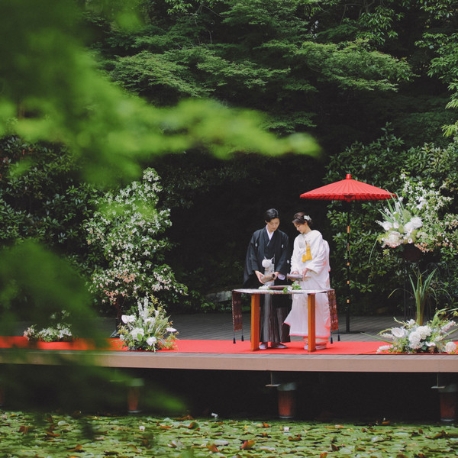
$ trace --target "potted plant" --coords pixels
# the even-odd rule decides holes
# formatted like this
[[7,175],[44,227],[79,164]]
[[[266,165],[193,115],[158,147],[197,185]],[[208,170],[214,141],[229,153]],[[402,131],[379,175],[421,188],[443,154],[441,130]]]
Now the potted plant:
[[436,294],[436,290],[433,286],[433,280],[435,276],[437,269],[435,269],[427,275],[423,273],[418,270],[415,280],[412,276],[409,276],[410,283],[412,287],[412,291],[413,297],[415,301],[416,311],[416,323],[421,326],[424,322],[424,318],[425,308],[427,304],[430,297],[431,296]]

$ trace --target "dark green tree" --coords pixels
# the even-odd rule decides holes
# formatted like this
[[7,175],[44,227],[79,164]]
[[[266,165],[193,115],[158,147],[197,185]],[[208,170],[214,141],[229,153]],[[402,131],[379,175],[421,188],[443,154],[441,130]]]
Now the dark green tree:
[[267,114],[266,126],[279,133],[306,131],[314,132],[329,152],[336,152],[338,145],[347,145],[358,137],[362,140],[374,138],[372,122],[387,122],[385,98],[413,79],[414,74],[404,54],[386,52],[386,41],[395,42],[394,20],[403,14],[387,7],[381,10],[368,5],[356,8],[343,2],[327,2],[325,6],[297,0],[280,1],[276,0],[244,2],[223,0],[198,2],[145,2],[149,11],[147,26],[135,35],[122,33],[111,29],[104,40],[94,44],[104,57],[102,61],[111,78],[154,104],[167,105],[185,97],[211,97],[233,106],[254,108]]

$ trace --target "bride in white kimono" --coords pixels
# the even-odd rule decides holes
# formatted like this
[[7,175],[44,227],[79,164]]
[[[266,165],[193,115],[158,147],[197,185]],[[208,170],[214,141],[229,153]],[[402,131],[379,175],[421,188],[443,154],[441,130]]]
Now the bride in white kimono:
[[[329,246],[319,231],[311,229],[312,221],[310,217],[302,212],[294,214],[293,224],[300,233],[295,239],[291,263],[291,273],[303,275],[300,281],[301,289],[317,290],[330,288],[329,269]],[[293,294],[291,311],[285,320],[285,324],[290,325],[290,336],[304,336],[304,348],[307,349],[308,325],[308,318],[307,295],[303,294]],[[324,349],[330,336],[331,319],[327,294],[317,294],[315,299],[316,309],[315,315],[316,319],[316,349]]]

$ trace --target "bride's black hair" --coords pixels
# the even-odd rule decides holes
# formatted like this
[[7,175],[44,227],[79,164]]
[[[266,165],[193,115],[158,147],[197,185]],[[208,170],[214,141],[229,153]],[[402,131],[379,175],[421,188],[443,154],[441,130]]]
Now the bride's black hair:
[[306,223],[310,226],[308,227],[312,227],[313,223],[313,222],[310,216],[307,215],[303,212],[299,212],[294,215],[292,223],[295,224],[304,224]]

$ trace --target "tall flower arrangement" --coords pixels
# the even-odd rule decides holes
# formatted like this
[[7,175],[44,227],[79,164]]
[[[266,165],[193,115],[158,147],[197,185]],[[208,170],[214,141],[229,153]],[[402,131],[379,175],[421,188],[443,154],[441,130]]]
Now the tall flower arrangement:
[[387,203],[386,209],[382,210],[383,220],[377,222],[386,231],[378,237],[383,247],[394,248],[407,244],[413,244],[423,252],[433,252],[439,250],[443,253],[453,255],[458,247],[458,215],[444,213],[453,199],[444,195],[449,185],[445,182],[438,186],[434,182],[426,183],[420,180],[415,180],[405,174],[401,174],[401,178],[404,182],[403,187],[398,197]]
[[[388,254],[399,249],[402,253],[402,257],[410,261],[420,261],[422,253],[433,253],[440,256],[442,262],[455,257],[458,246],[458,216],[447,212],[452,199],[445,195],[449,185],[446,181],[439,186],[432,181],[427,182],[410,177],[405,173],[400,175],[403,182],[403,187],[397,198],[387,203],[385,209],[381,211],[384,220],[376,222],[386,231],[377,238],[385,248],[384,254]],[[425,308],[429,298],[450,297],[446,289],[441,286],[441,281],[434,278],[438,267],[431,271],[430,265],[422,272],[419,265],[411,266],[416,276],[409,276],[412,294],[415,302],[416,310],[416,325],[423,325]]]
[[174,347],[176,338],[176,330],[172,327],[172,323],[166,315],[163,307],[159,305],[158,300],[153,297],[151,299],[147,298],[138,301],[137,306],[132,308],[129,314],[123,315],[121,318],[122,322],[119,327],[119,336],[124,345],[130,350],[156,351],[162,349],[171,349]]
[[386,232],[382,235],[379,238],[383,245],[391,248],[395,248],[403,244],[411,244],[416,242],[418,230],[423,226],[423,222],[421,218],[405,208],[402,202],[402,199],[393,199],[392,203],[388,202],[386,207],[382,213],[384,216],[384,221],[377,221],[377,223],[381,225]]
[[92,250],[91,259],[96,266],[92,274],[90,288],[103,304],[110,304],[120,311],[127,310],[141,299],[158,292],[168,292],[178,297],[186,293],[186,287],[177,282],[170,267],[164,263],[164,254],[171,246],[167,238],[162,235],[167,228],[171,226],[168,209],[158,209],[159,194],[162,189],[159,183],[159,177],[154,169],[146,169],[141,182],[136,181],[116,193],[108,192],[95,202],[99,210],[95,212],[92,218],[86,222],[87,241]]

